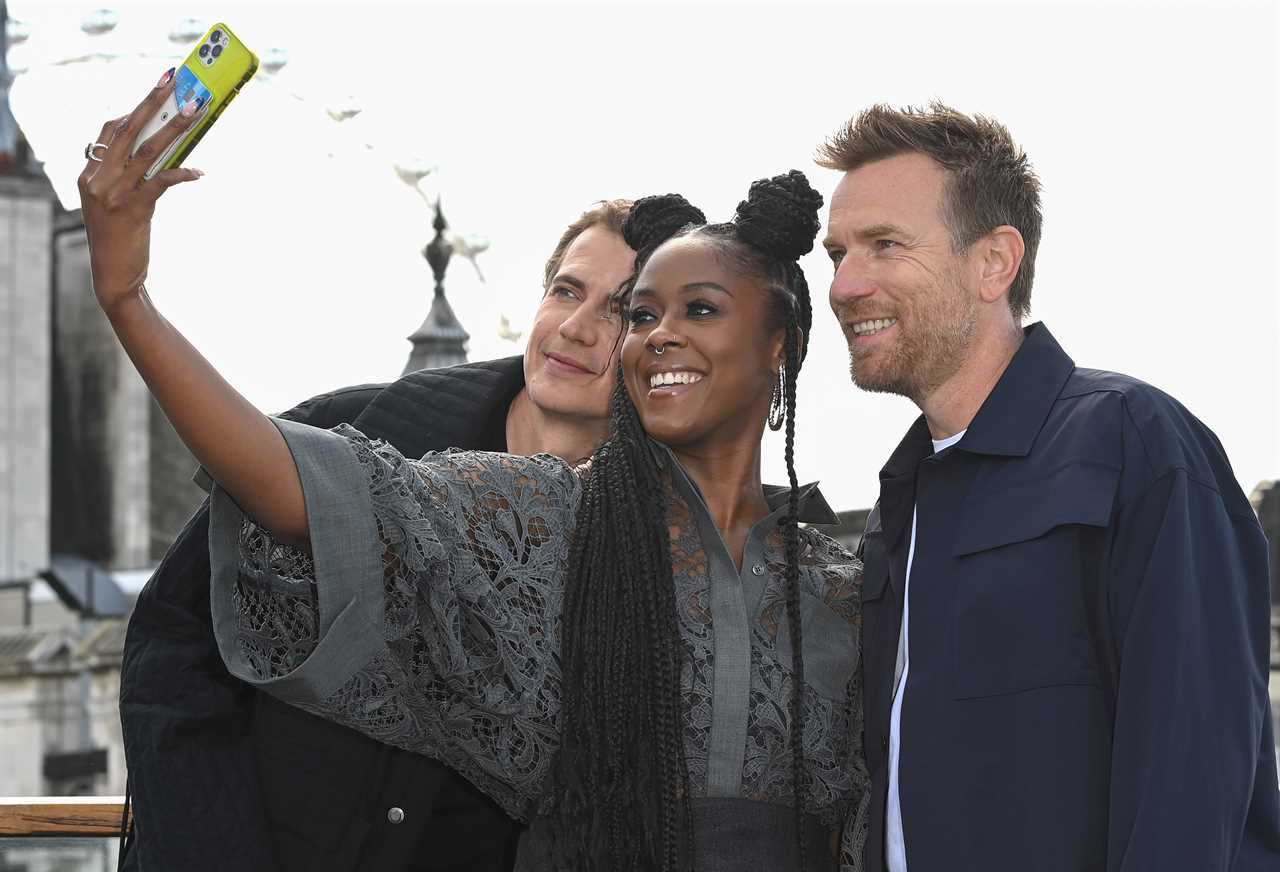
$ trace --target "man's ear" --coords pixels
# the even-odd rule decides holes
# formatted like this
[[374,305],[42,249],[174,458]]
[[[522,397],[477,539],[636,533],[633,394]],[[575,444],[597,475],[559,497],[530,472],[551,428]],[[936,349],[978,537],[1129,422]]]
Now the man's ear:
[[1000,225],[975,242],[972,249],[978,271],[978,288],[981,299],[987,303],[992,303],[1006,296],[1017,275],[1025,252],[1025,244],[1019,230],[1009,225]]

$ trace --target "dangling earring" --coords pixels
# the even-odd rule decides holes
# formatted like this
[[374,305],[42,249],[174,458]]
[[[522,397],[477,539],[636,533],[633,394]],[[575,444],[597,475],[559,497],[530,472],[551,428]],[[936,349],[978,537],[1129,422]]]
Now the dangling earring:
[[783,391],[783,384],[785,377],[785,369],[780,367],[775,383],[770,410],[767,421],[770,431],[780,431],[785,421],[785,407]]

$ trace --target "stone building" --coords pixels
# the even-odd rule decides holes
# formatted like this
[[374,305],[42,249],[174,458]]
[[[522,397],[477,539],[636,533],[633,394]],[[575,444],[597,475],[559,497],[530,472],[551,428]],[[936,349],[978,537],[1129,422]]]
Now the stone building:
[[102,795],[123,793],[125,785],[123,749],[118,711],[120,653],[125,629],[125,619],[115,618],[80,626],[32,628],[0,628],[0,748],[0,789],[7,795]]
[[52,363],[51,314],[51,262],[50,243],[53,221],[52,191],[40,179],[0,176],[0,483],[0,607],[21,593],[12,583],[31,578],[49,566],[51,497],[48,485],[51,451],[52,403],[49,386]]
[[124,773],[117,709],[119,662],[126,614],[139,584],[196,507],[203,493],[189,481],[195,464],[153,401],[113,336],[90,290],[87,242],[78,214],[62,211],[46,180],[26,155],[5,161],[9,173],[0,176],[0,749],[0,795],[123,793]]
[[195,464],[134,369],[94,299],[90,284],[87,241],[77,212],[60,215],[53,240],[51,405],[53,457],[58,461],[52,465],[50,547],[54,553],[73,554],[112,570],[136,570],[155,564],[204,495],[190,479]]

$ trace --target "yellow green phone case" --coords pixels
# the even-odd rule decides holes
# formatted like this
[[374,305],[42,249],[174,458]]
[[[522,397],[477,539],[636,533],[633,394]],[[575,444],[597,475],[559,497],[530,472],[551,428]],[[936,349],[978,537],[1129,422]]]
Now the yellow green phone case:
[[175,88],[165,104],[140,133],[134,144],[134,149],[192,101],[199,101],[199,119],[159,157],[144,176],[149,179],[160,171],[179,166],[238,93],[240,89],[255,73],[259,64],[258,58],[243,44],[225,24],[217,23],[210,28],[183,63],[175,72]]

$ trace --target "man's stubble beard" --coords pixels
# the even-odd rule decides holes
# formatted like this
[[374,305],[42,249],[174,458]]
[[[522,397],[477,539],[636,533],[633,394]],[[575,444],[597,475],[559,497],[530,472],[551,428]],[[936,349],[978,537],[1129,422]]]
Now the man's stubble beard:
[[859,369],[857,356],[850,347],[850,374],[856,386],[871,393],[887,393],[907,397],[918,405],[954,375],[963,365],[977,330],[977,304],[974,294],[963,287],[959,276],[951,275],[944,285],[934,285],[917,296],[914,305],[908,310],[909,318],[899,318],[899,337],[874,374]]

